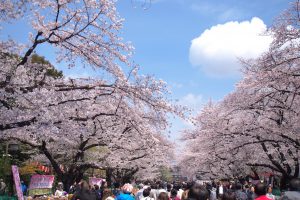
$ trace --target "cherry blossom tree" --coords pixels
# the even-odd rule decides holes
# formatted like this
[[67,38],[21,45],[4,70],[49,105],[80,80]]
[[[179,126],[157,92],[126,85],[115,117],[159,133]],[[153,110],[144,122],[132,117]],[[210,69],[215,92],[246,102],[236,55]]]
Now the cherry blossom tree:
[[[165,83],[150,76],[138,76],[138,70],[129,59],[133,49],[131,45],[123,42],[119,34],[122,27],[122,20],[117,13],[114,0],[26,0],[22,1],[8,0],[2,0],[0,10],[0,21],[2,26],[8,23],[29,19],[32,30],[27,44],[19,44],[11,38],[0,43],[1,69],[0,75],[1,109],[0,119],[1,141],[14,139],[38,149],[41,155],[34,158],[41,160],[45,159],[51,164],[60,180],[64,182],[66,189],[76,180],[80,179],[88,168],[95,167],[135,170],[149,170],[150,165],[153,170],[158,166],[165,163],[162,158],[167,157],[167,151],[170,147],[160,135],[168,127],[167,113],[183,116],[181,107],[172,105],[166,97],[168,92]],[[101,79],[68,79],[60,75],[52,65],[32,62],[32,56],[35,50],[42,44],[57,51],[57,62],[66,61],[70,67],[78,65],[94,68],[103,72]],[[60,165],[65,165],[65,170],[60,169]],[[121,68],[128,65],[128,69]]]
[[[64,182],[66,189],[76,180],[81,179],[85,170],[94,167],[121,169],[133,169],[140,170],[150,168],[154,169],[167,162],[162,160],[167,157],[167,151],[170,147],[160,134],[168,125],[166,113],[182,114],[180,108],[169,103],[164,96],[167,91],[164,82],[155,80],[151,77],[141,77],[134,73],[135,78],[130,81],[119,81],[114,84],[110,84],[105,81],[96,79],[67,79],[63,77],[53,76],[53,67],[49,65],[43,65],[30,62],[17,68],[9,84],[1,90],[1,111],[0,120],[1,140],[14,139],[38,149],[41,155],[38,159],[47,159],[54,169],[60,179]],[[18,61],[15,56],[8,55],[4,52],[1,64],[1,80],[5,80],[9,71]],[[65,165],[65,170],[60,169],[60,165]]]
[[1,82],[1,86],[8,84],[14,72],[18,66],[24,65],[29,57],[39,45],[47,44],[51,50],[51,45],[56,50],[58,62],[62,61],[66,61],[71,67],[80,62],[82,65],[101,69],[115,79],[126,79],[125,74],[118,64],[120,62],[130,66],[129,57],[133,49],[131,45],[123,42],[119,34],[122,27],[122,21],[115,8],[116,0],[33,0],[24,0],[20,1],[10,0],[2,0],[0,9],[1,13],[0,18],[0,22],[7,23],[12,23],[26,18],[30,23],[33,32],[29,34],[29,42],[25,45],[13,45],[13,38],[7,41],[1,41],[1,49],[8,51],[13,51],[23,55],[18,63],[11,69],[10,76],[5,77],[8,78]]
[[235,174],[243,175],[260,170],[268,170],[282,177],[282,186],[285,186],[286,181],[293,177],[299,177],[299,137],[299,105],[300,101],[299,94],[300,85],[299,74],[299,29],[297,24],[299,23],[299,0],[290,6],[292,7],[279,17],[268,33],[274,35],[274,40],[269,50],[257,59],[251,60],[241,60],[244,67],[244,77],[237,85],[235,91],[225,97],[222,101],[215,104],[211,103],[205,107],[199,115],[195,118],[196,126],[194,130],[186,133],[185,137],[188,141],[190,154],[186,159],[190,161],[194,166],[198,165],[200,169],[217,176],[235,176]]

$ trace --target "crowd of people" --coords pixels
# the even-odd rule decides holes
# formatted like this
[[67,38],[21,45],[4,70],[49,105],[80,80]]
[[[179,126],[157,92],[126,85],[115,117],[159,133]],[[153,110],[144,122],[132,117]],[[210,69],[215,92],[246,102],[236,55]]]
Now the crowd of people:
[[181,183],[167,184],[163,182],[147,182],[136,185],[129,184],[125,184],[121,187],[116,183],[112,189],[108,189],[105,181],[100,188],[98,185],[90,186],[85,180],[71,187],[70,192],[72,194],[70,199],[75,200],[300,200],[300,178],[295,178],[289,182],[289,190],[282,192],[277,188],[274,188],[270,185],[260,182],[258,184],[240,183],[230,183],[198,182],[200,181],[186,183],[184,182]]

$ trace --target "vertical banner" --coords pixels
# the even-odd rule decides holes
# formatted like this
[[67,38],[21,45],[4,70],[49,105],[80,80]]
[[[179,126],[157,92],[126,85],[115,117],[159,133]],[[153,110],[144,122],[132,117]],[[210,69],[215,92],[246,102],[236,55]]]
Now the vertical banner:
[[21,188],[20,178],[18,168],[16,165],[12,165],[12,172],[14,180],[15,186],[15,187],[17,194],[18,200],[23,200],[24,198],[23,199],[23,194]]

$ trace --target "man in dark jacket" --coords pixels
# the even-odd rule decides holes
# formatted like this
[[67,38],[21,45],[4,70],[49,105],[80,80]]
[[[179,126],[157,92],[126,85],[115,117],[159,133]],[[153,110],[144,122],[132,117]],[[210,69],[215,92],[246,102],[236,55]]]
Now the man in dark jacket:
[[248,200],[248,196],[247,195],[242,189],[242,185],[239,183],[237,183],[236,186],[236,193],[235,191],[236,199],[239,200]]

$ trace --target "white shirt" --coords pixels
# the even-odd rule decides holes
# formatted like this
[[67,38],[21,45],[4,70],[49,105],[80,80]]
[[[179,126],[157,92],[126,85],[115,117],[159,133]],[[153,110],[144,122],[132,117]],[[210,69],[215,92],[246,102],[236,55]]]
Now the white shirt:
[[140,199],[144,196],[142,196],[143,194],[143,190],[145,189],[140,189],[136,194],[136,195],[135,199],[138,200],[142,200]]
[[223,194],[223,186],[221,186],[223,185],[219,186],[219,194]]
[[182,195],[184,191],[185,190],[179,189],[177,193],[177,197],[180,199],[182,199]]
[[151,189],[150,193],[150,197],[154,199],[155,200],[157,199],[157,194],[156,189]]
[[62,195],[63,197],[64,191],[58,190],[57,191],[56,189],[55,196],[61,197]]
[[152,198],[148,196],[149,197],[145,197],[139,198],[142,200],[154,200],[154,198]]

